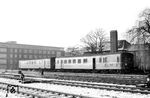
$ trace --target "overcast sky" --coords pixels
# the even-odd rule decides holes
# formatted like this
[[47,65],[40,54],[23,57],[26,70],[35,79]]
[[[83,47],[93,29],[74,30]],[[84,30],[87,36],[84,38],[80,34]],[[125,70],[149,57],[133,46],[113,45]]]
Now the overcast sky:
[[112,30],[117,30],[119,39],[125,39],[125,32],[135,24],[135,22],[138,18],[139,13],[146,8],[150,8],[150,0],[0,0],[0,42],[12,41],[16,41],[21,44],[42,45],[46,46],[50,46],[67,47],[76,45],[80,43],[80,39],[92,30],[99,28],[103,28],[109,36],[109,32]]

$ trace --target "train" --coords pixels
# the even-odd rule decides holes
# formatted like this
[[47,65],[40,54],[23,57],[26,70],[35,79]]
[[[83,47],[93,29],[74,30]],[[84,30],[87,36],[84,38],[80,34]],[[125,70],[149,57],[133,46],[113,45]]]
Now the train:
[[22,70],[34,70],[43,69],[47,71],[55,71],[76,72],[107,72],[111,73],[120,72],[132,72],[134,68],[134,56],[132,53],[122,52],[116,52],[118,53],[100,54],[91,55],[73,56],[55,57],[48,58],[44,59],[28,60],[20,60],[19,63],[19,69]]

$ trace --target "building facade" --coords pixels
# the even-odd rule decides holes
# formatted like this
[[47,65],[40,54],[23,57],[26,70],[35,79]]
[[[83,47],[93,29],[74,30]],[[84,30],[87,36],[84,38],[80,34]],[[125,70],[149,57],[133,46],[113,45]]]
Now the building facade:
[[135,68],[145,71],[150,71],[150,46],[149,48],[150,44],[145,45],[143,44],[133,44],[135,45],[131,45],[128,49],[128,51],[134,54],[134,59],[135,63],[134,61],[135,65],[134,63],[135,67]]
[[7,69],[11,70],[18,69],[19,64],[19,60],[23,60],[38,59],[42,59],[46,58],[55,57],[64,56],[64,48],[60,47],[54,47],[46,46],[32,45],[20,44],[9,42],[4,43],[0,42],[0,69]]

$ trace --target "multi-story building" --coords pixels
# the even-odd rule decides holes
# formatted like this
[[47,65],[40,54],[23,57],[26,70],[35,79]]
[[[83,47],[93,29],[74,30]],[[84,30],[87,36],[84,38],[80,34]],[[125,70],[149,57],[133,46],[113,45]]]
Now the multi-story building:
[[54,57],[63,56],[64,54],[64,48],[60,47],[56,47],[44,46],[34,45],[18,44],[15,42],[5,42],[7,43],[0,42],[0,69],[18,69],[19,64],[19,60],[25,60],[36,59],[40,59]]

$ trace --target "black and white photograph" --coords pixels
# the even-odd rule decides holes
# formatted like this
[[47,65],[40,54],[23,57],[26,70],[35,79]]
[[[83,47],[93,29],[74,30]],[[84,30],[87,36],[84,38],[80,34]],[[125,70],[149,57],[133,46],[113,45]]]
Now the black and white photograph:
[[150,98],[150,0],[0,0],[0,98]]

